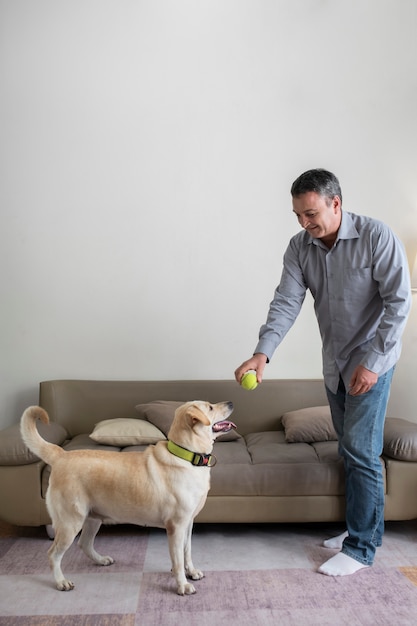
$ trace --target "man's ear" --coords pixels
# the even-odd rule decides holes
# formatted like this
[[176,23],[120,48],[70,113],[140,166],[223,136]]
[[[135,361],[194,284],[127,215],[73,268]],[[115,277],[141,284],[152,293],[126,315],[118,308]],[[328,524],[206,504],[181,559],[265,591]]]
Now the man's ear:
[[187,416],[192,420],[193,425],[198,422],[200,422],[205,425],[209,426],[211,423],[210,419],[207,417],[201,409],[194,405],[192,405],[188,408],[187,412]]
[[332,200],[334,213],[336,214],[337,213],[341,210],[342,203],[340,197],[337,195],[335,195]]

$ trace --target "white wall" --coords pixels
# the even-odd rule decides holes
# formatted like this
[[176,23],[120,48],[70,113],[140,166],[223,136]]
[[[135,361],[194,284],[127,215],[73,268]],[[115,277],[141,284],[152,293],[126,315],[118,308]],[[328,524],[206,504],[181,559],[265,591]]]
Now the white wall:
[[[143,379],[232,378],[235,367],[251,354],[280,274],[282,256],[289,237],[299,229],[291,209],[289,187],[303,170],[320,166],[333,170],[342,182],[345,209],[376,216],[390,224],[404,241],[411,262],[417,250],[416,1],[407,0],[0,0],[1,224],[0,426],[17,421],[24,407],[37,401],[38,381],[53,378]],[[320,342],[310,299],[267,370],[269,378],[321,377]],[[417,346],[415,314],[391,395],[396,413],[417,420],[412,401]]]

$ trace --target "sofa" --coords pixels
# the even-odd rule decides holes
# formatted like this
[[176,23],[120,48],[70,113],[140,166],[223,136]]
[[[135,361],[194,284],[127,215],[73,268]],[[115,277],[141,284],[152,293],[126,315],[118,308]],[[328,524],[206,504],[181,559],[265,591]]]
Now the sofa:
[[[344,470],[332,424],[322,380],[266,380],[253,391],[245,391],[233,380],[147,381],[52,380],[40,383],[39,404],[49,413],[50,425],[39,424],[38,429],[46,439],[69,450],[90,449],[118,450],[122,454],[138,451],[165,439],[176,408],[183,402],[195,399],[213,402],[229,400],[234,404],[233,420],[238,429],[216,439],[213,452],[218,462],[211,468],[211,486],[205,506],[196,518],[195,522],[214,523],[338,522],[344,521]],[[0,431],[0,520],[20,526],[38,526],[51,524],[44,500],[49,477],[49,468],[23,445],[18,423]],[[385,480],[385,520],[408,520],[417,518],[417,424],[390,415],[386,421],[383,453],[381,457]]]

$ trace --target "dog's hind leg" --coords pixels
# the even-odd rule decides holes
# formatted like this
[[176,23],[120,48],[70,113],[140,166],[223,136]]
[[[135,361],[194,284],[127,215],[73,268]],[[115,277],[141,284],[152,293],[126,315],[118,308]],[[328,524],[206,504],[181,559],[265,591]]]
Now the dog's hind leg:
[[193,526],[193,520],[189,525],[186,531],[184,545],[184,557],[185,573],[187,577],[193,580],[198,580],[204,578],[204,573],[194,567],[192,560],[191,551],[191,541]]
[[64,577],[61,567],[62,559],[65,553],[72,544],[82,525],[82,520],[77,523],[60,525],[58,523],[55,527],[56,531],[54,541],[51,547],[48,551],[49,562],[56,582],[57,589],[63,591],[68,591],[74,589],[74,583]]
[[100,555],[94,548],[94,540],[102,524],[101,519],[90,517],[86,517],[78,543],[79,547],[83,550],[86,555],[96,563],[104,566],[111,565],[114,561],[113,557]]

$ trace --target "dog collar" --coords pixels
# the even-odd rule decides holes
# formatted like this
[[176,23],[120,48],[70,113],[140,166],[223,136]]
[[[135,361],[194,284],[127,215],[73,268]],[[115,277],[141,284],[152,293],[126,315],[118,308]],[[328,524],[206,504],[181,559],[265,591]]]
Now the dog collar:
[[211,467],[215,465],[217,461],[216,456],[209,454],[203,454],[195,453],[184,448],[176,444],[173,441],[169,440],[167,446],[170,453],[180,458],[190,462],[192,465],[199,466]]

